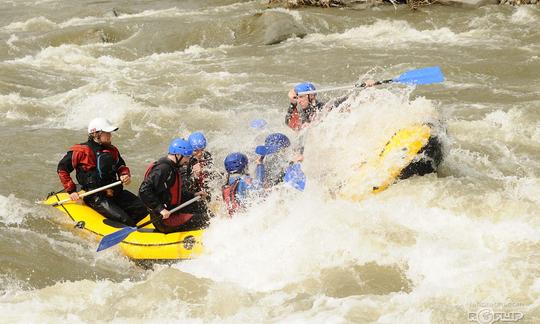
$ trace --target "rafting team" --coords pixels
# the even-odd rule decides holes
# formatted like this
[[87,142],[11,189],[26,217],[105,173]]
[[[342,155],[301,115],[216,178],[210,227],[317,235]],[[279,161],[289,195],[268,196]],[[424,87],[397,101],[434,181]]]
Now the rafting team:
[[[206,227],[211,219],[206,205],[209,200],[208,187],[212,157],[206,149],[206,138],[202,132],[193,132],[187,139],[177,138],[171,141],[167,155],[150,164],[146,171],[137,196],[122,187],[131,183],[130,170],[116,147],[111,144],[112,134],[119,129],[104,118],[95,118],[88,125],[88,141],[72,146],[58,164],[57,172],[62,183],[71,200],[76,200],[80,198],[70,173],[75,169],[77,181],[84,191],[88,191],[108,185],[120,180],[122,184],[82,198],[86,204],[108,219],[133,227],[149,213],[157,230],[166,233],[191,230]],[[284,150],[291,145],[289,138],[281,133],[272,133],[266,137],[264,145],[258,146],[255,151],[259,156],[256,162],[256,175],[254,179],[248,175],[248,156],[239,152],[230,153],[224,160],[224,166],[227,173],[226,181],[222,188],[223,199],[230,215],[244,207],[252,194],[260,194],[271,187],[284,181],[285,171],[291,164],[303,160],[302,147],[296,156],[290,161]],[[316,93],[300,94],[304,92],[315,92],[313,83],[303,82],[289,91],[290,104],[284,121],[292,130],[299,131],[319,119],[326,106],[317,100]],[[172,214],[168,211],[196,196],[204,198]]]

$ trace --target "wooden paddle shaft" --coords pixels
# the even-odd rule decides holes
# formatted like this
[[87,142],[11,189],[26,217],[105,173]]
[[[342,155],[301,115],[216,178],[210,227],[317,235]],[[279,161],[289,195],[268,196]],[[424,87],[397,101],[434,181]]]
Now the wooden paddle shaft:
[[[84,198],[82,197],[88,196],[93,194],[110,188],[121,184],[122,182],[123,181],[118,181],[108,185],[83,193],[79,195],[79,198]],[[51,205],[54,207],[60,205],[70,201],[73,201],[69,198],[57,202]]]

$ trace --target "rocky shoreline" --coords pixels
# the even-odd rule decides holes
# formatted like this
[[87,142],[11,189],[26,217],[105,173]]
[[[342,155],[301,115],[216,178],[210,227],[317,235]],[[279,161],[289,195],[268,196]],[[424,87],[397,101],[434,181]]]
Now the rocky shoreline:
[[406,4],[412,9],[416,9],[420,7],[434,4],[438,4],[462,7],[478,7],[486,5],[510,5],[514,6],[523,5],[540,5],[540,0],[269,0],[269,5],[276,6],[283,6],[287,8],[295,8],[307,6],[324,7],[324,8],[335,7],[352,7],[356,8],[369,7],[387,4]]

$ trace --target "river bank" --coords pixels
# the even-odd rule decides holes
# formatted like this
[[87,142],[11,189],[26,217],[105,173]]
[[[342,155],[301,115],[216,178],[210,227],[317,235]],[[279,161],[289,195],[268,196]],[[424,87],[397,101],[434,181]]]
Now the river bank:
[[439,4],[451,6],[473,8],[488,5],[494,5],[494,4],[515,6],[524,5],[534,5],[539,4],[539,0],[394,0],[312,0],[269,0],[269,5],[276,5],[283,6],[287,8],[298,8],[304,6],[308,6],[328,8],[334,7],[347,7],[357,9],[363,9],[375,6],[407,4],[410,8],[415,10],[422,7]]

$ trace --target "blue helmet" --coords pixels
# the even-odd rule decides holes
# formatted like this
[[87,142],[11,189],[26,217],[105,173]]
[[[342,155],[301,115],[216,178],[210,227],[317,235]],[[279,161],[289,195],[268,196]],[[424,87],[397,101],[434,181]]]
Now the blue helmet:
[[238,152],[233,152],[235,153],[231,153],[225,158],[224,163],[225,168],[228,173],[242,172],[247,167],[248,163],[248,159],[246,155],[242,153]]
[[255,119],[250,122],[250,127],[254,129],[264,129],[267,124],[267,122],[263,119]]
[[170,142],[168,153],[171,154],[179,154],[183,156],[191,156],[193,153],[193,149],[190,143],[187,141],[181,138],[177,138]]
[[193,132],[193,133],[189,135],[188,140],[191,145],[192,145],[193,149],[194,150],[198,150],[205,149],[207,144],[206,138],[202,132]]
[[294,90],[297,95],[302,92],[312,91],[316,90],[315,86],[310,82],[305,82],[299,84],[294,87]]
[[266,137],[264,146],[257,146],[255,152],[260,155],[267,155],[275,153],[282,149],[290,146],[290,141],[287,136],[281,133],[272,133]]

